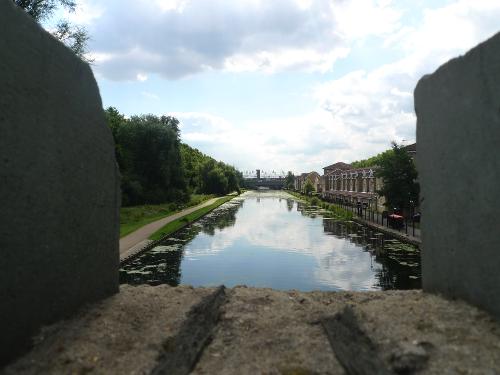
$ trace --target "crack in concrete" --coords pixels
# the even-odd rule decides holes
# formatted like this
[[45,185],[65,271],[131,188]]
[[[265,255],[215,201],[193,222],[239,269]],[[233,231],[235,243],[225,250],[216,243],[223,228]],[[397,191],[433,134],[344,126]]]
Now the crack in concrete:
[[151,373],[153,375],[161,375],[165,374],[174,375],[181,375],[188,374],[193,370],[201,356],[205,347],[209,345],[212,339],[212,334],[220,319],[221,311],[221,307],[225,304],[227,299],[224,286],[220,286],[215,292],[204,298],[188,312],[187,317],[182,324],[177,335],[169,338],[163,343],[164,352],[160,356],[158,364]]

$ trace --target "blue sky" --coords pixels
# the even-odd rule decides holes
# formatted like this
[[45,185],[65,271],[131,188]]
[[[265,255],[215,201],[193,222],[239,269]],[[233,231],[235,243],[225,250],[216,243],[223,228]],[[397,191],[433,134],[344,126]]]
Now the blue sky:
[[95,60],[93,70],[99,85],[104,106],[114,106],[127,115],[148,113],[173,115],[180,119],[183,141],[218,159],[234,165],[244,172],[257,169],[301,172],[315,170],[319,172],[323,166],[339,161],[347,162],[371,156],[388,148],[391,141],[414,141],[416,121],[413,110],[413,90],[419,78],[499,31],[500,0],[397,0],[106,0],[80,0],[78,11],[65,16],[87,28],[91,36],[90,53]]

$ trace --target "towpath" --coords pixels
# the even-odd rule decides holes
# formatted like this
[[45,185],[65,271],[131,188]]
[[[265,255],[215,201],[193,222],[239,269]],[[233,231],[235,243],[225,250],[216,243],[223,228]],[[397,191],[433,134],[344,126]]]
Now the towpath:
[[212,198],[196,206],[188,208],[146,225],[120,239],[120,260],[125,258],[134,252],[139,248],[146,246],[150,240],[148,240],[149,236],[167,224],[175,220],[191,213],[199,209],[210,205],[216,202],[220,198]]

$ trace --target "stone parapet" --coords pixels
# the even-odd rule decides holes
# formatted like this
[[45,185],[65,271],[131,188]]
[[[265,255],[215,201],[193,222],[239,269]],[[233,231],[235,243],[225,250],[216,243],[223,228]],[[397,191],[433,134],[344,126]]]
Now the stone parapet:
[[492,374],[500,372],[500,325],[487,314],[463,302],[450,301],[437,296],[416,291],[361,292],[305,292],[237,287],[231,289],[213,288],[169,287],[164,285],[155,287],[145,286],[123,286],[120,293],[83,311],[72,319],[44,329],[33,351],[6,369],[5,374],[33,374],[101,373],[105,374],[144,373],[241,374],[345,374],[347,368],[352,373],[381,374],[390,373],[449,374],[457,373]]
[[440,67],[436,72],[421,79],[415,90],[415,107],[417,118],[417,131],[418,153],[416,158],[421,189],[422,210],[422,277],[424,290],[441,293],[447,296],[462,298],[487,310],[500,319],[500,227],[498,218],[500,211],[500,159],[498,152],[500,145],[500,33],[460,57],[452,60]]
[[29,344],[29,339],[41,325],[50,323],[70,315],[86,303],[101,299],[118,291],[119,175],[114,154],[114,141],[105,121],[98,88],[90,67],[44,30],[10,0],[0,0],[0,190],[2,217],[0,228],[0,363],[5,362]]

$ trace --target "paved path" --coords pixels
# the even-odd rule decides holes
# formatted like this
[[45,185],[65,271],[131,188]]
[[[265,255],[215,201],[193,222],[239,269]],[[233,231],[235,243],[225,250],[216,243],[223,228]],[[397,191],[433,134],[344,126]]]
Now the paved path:
[[212,198],[196,206],[191,207],[146,225],[120,239],[120,259],[123,259],[133,252],[139,247],[143,247],[149,242],[148,237],[152,234],[167,224],[177,219],[193,212],[203,207],[209,206],[218,200],[220,198]]
[[387,227],[376,223],[372,221],[365,220],[358,216],[354,216],[354,220],[368,226],[387,234],[391,235],[401,240],[406,241],[412,244],[419,246],[421,245],[420,230],[415,228],[415,234],[418,234],[418,237],[412,235],[412,227],[408,228],[408,235],[405,230],[399,230]]

